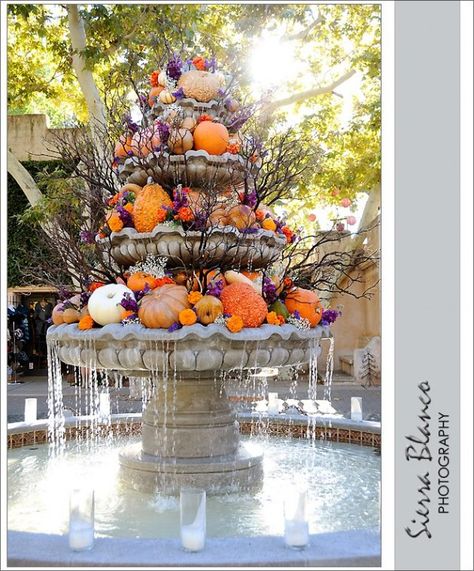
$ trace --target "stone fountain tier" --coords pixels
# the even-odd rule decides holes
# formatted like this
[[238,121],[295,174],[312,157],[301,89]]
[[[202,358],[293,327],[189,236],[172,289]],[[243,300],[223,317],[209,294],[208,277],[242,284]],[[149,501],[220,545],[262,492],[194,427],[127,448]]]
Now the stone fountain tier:
[[255,168],[238,154],[225,153],[221,155],[211,155],[203,150],[189,150],[183,155],[172,155],[167,152],[152,152],[146,158],[132,157],[128,158],[118,166],[118,175],[122,180],[139,184],[146,184],[147,177],[151,176],[155,182],[165,185],[173,185],[181,184],[185,186],[209,188],[225,187],[232,185],[237,186],[243,182],[250,168]]
[[258,269],[266,267],[277,260],[286,245],[286,237],[273,232],[261,229],[254,233],[243,233],[231,226],[209,228],[206,232],[194,231],[185,231],[179,226],[156,225],[151,233],[139,233],[133,228],[125,228],[119,232],[112,233],[110,237],[98,240],[99,245],[105,250],[110,250],[110,254],[118,264],[127,267],[145,259],[148,255],[168,257],[168,267],[179,267],[191,265],[195,267],[211,267],[217,262],[234,267]]
[[180,487],[187,485],[203,487],[211,493],[219,493],[258,486],[263,476],[261,452],[244,446],[239,441],[239,427],[221,381],[221,372],[264,367],[276,367],[301,364],[309,361],[311,351],[315,351],[321,338],[331,336],[328,328],[319,327],[309,330],[300,330],[291,325],[275,326],[267,324],[255,329],[247,328],[232,334],[225,326],[196,324],[171,333],[161,329],[147,329],[138,324],[130,325],[111,324],[99,329],[80,331],[76,324],[50,326],[47,336],[49,346],[58,353],[60,360],[71,365],[117,371],[130,377],[146,377],[143,382],[151,384],[151,397],[143,414],[142,445],[124,449],[120,456],[121,476],[126,485],[142,491],[162,490],[168,493],[177,493]]
[[178,109],[183,118],[186,117],[192,117],[197,120],[201,115],[205,114],[214,118],[227,119],[231,118],[233,114],[228,112],[222,103],[215,100],[212,100],[208,102],[200,102],[192,98],[185,98],[175,101],[172,107],[168,104],[164,104],[158,99],[147,114],[151,119],[162,118],[168,112]]

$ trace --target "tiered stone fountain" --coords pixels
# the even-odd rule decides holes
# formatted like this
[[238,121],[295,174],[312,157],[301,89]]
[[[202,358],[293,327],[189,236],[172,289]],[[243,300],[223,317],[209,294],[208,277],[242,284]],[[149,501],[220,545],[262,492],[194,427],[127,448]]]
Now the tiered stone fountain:
[[[142,377],[154,389],[144,412],[141,446],[124,448],[120,456],[123,480],[136,489],[149,491],[159,489],[175,493],[182,485],[194,485],[216,492],[251,488],[262,480],[262,453],[249,450],[239,442],[239,427],[221,384],[221,373],[234,370],[301,365],[317,357],[320,337],[330,334],[325,328],[299,329],[291,325],[264,325],[232,333],[223,325],[194,325],[172,332],[161,329],[148,329],[139,324],[127,325],[113,324],[83,332],[72,324],[53,326],[48,331],[48,343],[56,349],[61,360],[71,365],[117,372],[126,377]],[[180,229],[158,224],[151,233],[138,233],[134,228],[126,228],[102,240],[117,263],[124,269],[151,254],[168,258],[168,267],[190,264],[194,267],[210,267],[217,260],[229,267],[244,268],[249,264],[253,270],[266,267],[278,258],[286,243],[285,237],[263,229],[247,235],[231,227],[215,227],[205,231],[205,241],[202,232],[185,232]],[[200,188],[210,181],[222,188],[238,184],[246,176],[241,157],[227,153],[217,157],[200,150],[180,155],[151,152],[146,159],[128,158],[118,169],[123,180],[144,183],[149,175],[160,184],[180,183]],[[177,102],[185,116],[196,117],[205,112],[214,116],[220,111],[217,102],[203,103],[188,98]],[[151,110],[151,117],[158,116],[165,110],[159,101]]]

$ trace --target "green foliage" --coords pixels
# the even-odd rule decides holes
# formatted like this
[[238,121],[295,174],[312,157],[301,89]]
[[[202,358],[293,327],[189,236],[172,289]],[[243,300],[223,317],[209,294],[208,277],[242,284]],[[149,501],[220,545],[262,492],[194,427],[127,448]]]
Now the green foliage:
[[[142,93],[149,88],[147,83],[149,74],[162,65],[174,51],[189,55],[216,56],[221,66],[237,74],[243,97],[255,95],[249,68],[252,46],[264,31],[280,34],[288,50],[293,50],[295,61],[304,63],[304,72],[288,81],[289,70],[279,69],[274,99],[284,98],[330,83],[351,70],[356,72],[360,87],[353,95],[352,116],[348,122],[340,119],[344,100],[332,93],[305,98],[278,109],[271,118],[275,127],[279,123],[296,126],[303,135],[304,154],[316,148],[324,150],[317,169],[309,169],[302,177],[293,195],[302,202],[288,206],[289,213],[335,204],[343,197],[354,199],[362,192],[369,192],[380,180],[380,76],[381,70],[380,5],[282,5],[248,4],[224,5],[176,4],[144,5],[120,3],[116,4],[91,4],[81,7],[87,38],[87,48],[83,54],[106,101],[120,101],[127,106],[136,99],[131,88],[131,80]],[[53,126],[86,119],[87,113],[83,97],[72,69],[66,7],[41,5],[9,5],[9,82],[9,113],[48,113]]]
[[[42,232],[37,223],[33,223],[32,210],[23,192],[11,175],[8,175],[8,197],[7,204],[8,210],[7,214],[8,234],[8,257],[7,261],[8,283],[9,287],[41,282],[41,276],[36,275],[31,261],[51,254],[41,240]],[[46,162],[22,162],[23,165],[37,182],[58,168],[60,164],[57,160]]]

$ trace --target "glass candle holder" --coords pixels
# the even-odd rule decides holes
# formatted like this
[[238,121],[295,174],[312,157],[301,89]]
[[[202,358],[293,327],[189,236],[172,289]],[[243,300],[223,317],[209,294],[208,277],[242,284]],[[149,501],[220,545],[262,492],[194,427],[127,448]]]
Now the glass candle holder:
[[94,491],[89,488],[80,488],[71,490],[69,508],[69,546],[72,551],[84,551],[92,549],[94,542]]
[[182,546],[186,551],[195,552],[201,551],[204,548],[206,536],[206,494],[205,490],[191,488],[181,489],[180,496],[180,533]]
[[307,495],[305,489],[293,488],[288,493],[284,501],[284,532],[285,544],[293,549],[303,549],[309,544],[309,527],[306,515],[306,501]]
[[267,412],[270,414],[278,414],[279,410],[278,399],[278,393],[276,392],[269,392],[268,395],[268,401]]
[[352,397],[351,400],[351,419],[357,421],[361,421],[363,420],[362,413],[362,397]]
[[35,422],[37,419],[37,398],[26,398],[24,405],[24,422],[27,423]]

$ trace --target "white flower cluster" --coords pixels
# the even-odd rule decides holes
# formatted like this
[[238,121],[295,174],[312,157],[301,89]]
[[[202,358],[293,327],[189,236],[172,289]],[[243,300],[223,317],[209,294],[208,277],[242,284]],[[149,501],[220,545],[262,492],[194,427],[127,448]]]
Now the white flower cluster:
[[219,325],[226,325],[226,319],[223,314],[220,314],[214,321],[213,323]]
[[311,325],[308,319],[304,318],[299,319],[292,315],[291,315],[286,319],[286,323],[287,323],[294,326],[298,329],[304,330],[312,328],[311,327]]
[[168,260],[168,258],[164,256],[160,257],[148,254],[145,260],[140,262],[129,268],[129,271],[131,274],[137,272],[143,272],[152,276],[156,278],[161,278],[165,276],[165,270]]

